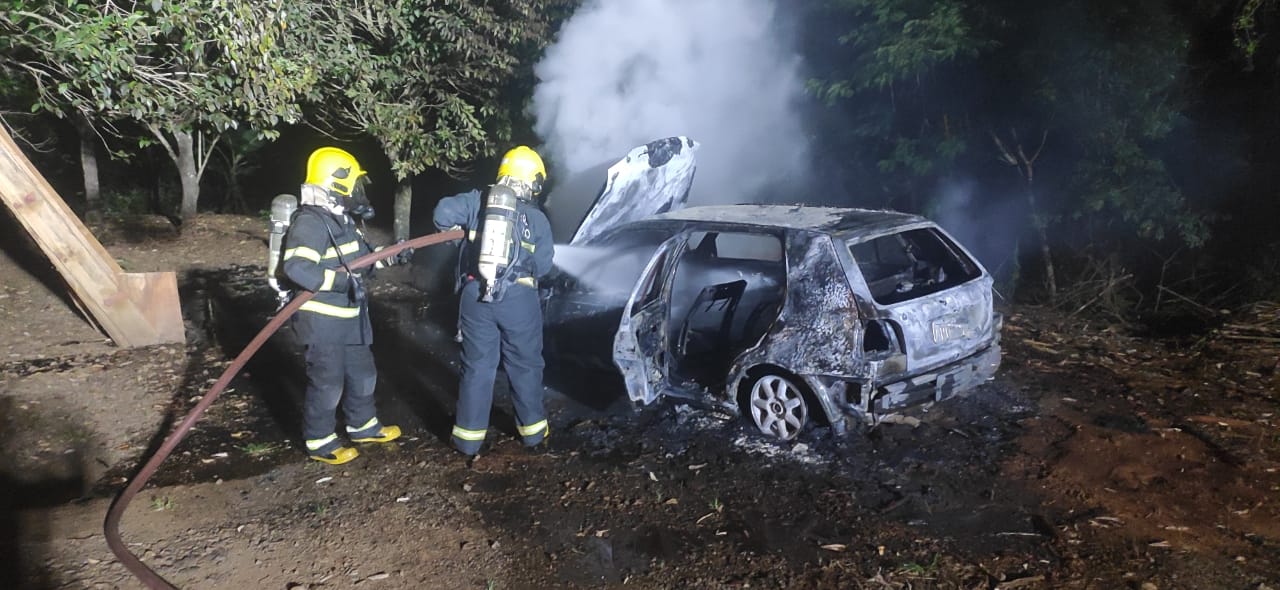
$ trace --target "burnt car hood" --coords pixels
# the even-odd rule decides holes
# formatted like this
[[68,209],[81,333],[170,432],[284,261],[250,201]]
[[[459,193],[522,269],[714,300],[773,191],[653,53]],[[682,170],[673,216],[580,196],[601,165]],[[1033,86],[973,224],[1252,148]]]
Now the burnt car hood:
[[695,140],[682,136],[660,139],[634,148],[614,164],[597,166],[577,175],[551,193],[546,204],[557,242],[575,245],[585,244],[621,225],[682,208],[686,203],[696,167],[695,153],[699,145]]

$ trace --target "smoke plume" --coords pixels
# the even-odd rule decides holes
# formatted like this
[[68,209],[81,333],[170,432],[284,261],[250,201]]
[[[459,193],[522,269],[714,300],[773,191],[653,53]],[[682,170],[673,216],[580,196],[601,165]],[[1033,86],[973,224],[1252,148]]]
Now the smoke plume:
[[1017,264],[1017,240],[1028,214],[1025,203],[1017,199],[999,197],[988,194],[985,198],[978,198],[979,187],[975,181],[944,181],[940,186],[926,216],[934,221],[948,232],[980,262],[999,282],[1010,278]]
[[555,174],[568,176],[620,158],[631,148],[666,136],[687,135],[700,143],[697,177],[691,191],[690,204],[799,200],[800,195],[767,192],[804,176],[808,148],[799,110],[804,81],[799,58],[776,25],[777,0],[589,0],[566,24],[535,70],[538,80],[531,108]]

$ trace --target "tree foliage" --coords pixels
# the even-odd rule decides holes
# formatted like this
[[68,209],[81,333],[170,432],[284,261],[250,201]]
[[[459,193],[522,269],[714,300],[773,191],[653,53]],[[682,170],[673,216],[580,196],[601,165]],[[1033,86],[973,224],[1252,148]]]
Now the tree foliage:
[[[1049,7],[1006,1],[992,3],[969,0],[828,0],[821,18],[844,24],[826,50],[810,89],[829,106],[850,113],[851,124],[834,132],[854,159],[875,162],[871,169],[891,196],[939,193],[939,185],[959,173],[995,187],[991,163],[1006,159],[1003,152],[1020,136],[1023,150],[1039,151],[1033,184],[1027,167],[1018,168],[1025,190],[1035,190],[1035,213],[1055,232],[1049,238],[1068,245],[1079,237],[1122,239],[1173,240],[1193,246],[1203,243],[1207,231],[1201,213],[1192,209],[1164,158],[1165,145],[1184,128],[1188,32],[1160,0],[1114,3],[1101,0],[1068,0]],[[923,208],[909,195],[907,204]]]
[[549,37],[550,25],[575,2],[567,0],[300,0],[188,0],[141,3],[98,3],[75,0],[9,0],[1,2],[3,40],[0,45],[6,76],[24,80],[35,97],[32,107],[63,117],[78,113],[96,125],[129,133],[126,121],[147,131],[140,144],[160,146],[174,162],[183,186],[183,217],[195,214],[200,178],[223,133],[250,128],[261,138],[275,138],[281,124],[303,121],[336,135],[373,137],[383,147],[397,176],[403,179],[430,168],[458,172],[508,138],[522,105],[506,104],[502,92],[520,75],[528,76],[532,56]]
[[906,208],[918,208],[921,204],[913,198],[950,172],[957,158],[963,154],[971,140],[955,127],[964,121],[963,105],[948,86],[957,66],[975,58],[993,42],[974,27],[964,0],[832,0],[820,12],[819,18],[830,23],[848,23],[835,33],[834,43],[821,48],[827,58],[817,60],[824,75],[809,82],[809,91],[830,108],[845,111],[850,123],[825,140],[854,153],[854,159],[867,162],[866,171],[879,176],[880,184],[889,188],[889,202],[906,197]]
[[1200,246],[1208,231],[1200,213],[1192,210],[1162,156],[1162,146],[1184,126],[1188,34],[1160,2],[1151,1],[1117,4],[1076,0],[1062,4],[1058,10],[1047,15],[1052,25],[1045,27],[1039,36],[1041,45],[1024,54],[1046,72],[1040,79],[1038,111],[1073,144],[1069,153],[1069,180],[1060,199],[1061,212],[1097,225],[1120,224],[1124,232],[1157,241],[1171,238],[1191,246]]
[[3,5],[4,53],[9,69],[25,75],[37,93],[33,107],[64,117],[75,112],[100,125],[129,120],[150,133],[140,144],[158,143],[174,162],[183,187],[182,216],[188,217],[196,213],[200,177],[221,133],[244,125],[271,137],[277,124],[297,120],[301,114],[300,101],[316,82],[317,73],[310,61],[291,60],[277,49],[280,36],[289,26],[283,0],[189,0],[132,5],[70,1],[11,0]]
[[550,26],[564,0],[507,0],[480,2],[473,0],[348,0],[294,5],[293,11],[306,10],[289,38],[295,50],[324,56],[325,75],[309,117],[312,124],[334,133],[358,129],[379,141],[397,177],[404,178],[431,168],[457,173],[477,158],[492,153],[496,144],[510,137],[512,116],[519,114],[519,105],[504,104],[501,92],[521,74],[516,68],[529,65],[538,48],[549,39]]
[[1249,68],[1253,68],[1255,56],[1262,50],[1263,41],[1266,36],[1265,25],[1276,9],[1276,0],[1245,0],[1238,4],[1238,8],[1232,16],[1232,27],[1234,34],[1234,44],[1246,61]]

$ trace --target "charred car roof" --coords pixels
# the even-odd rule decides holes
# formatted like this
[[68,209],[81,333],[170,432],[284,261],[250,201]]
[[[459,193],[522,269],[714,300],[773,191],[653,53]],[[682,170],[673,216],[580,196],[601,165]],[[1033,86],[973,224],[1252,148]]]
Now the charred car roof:
[[720,223],[801,230],[818,231],[835,234],[855,233],[862,235],[874,234],[908,225],[931,223],[923,217],[892,211],[845,208],[779,205],[736,204],[729,205],[688,207],[648,218],[654,220],[671,220]]

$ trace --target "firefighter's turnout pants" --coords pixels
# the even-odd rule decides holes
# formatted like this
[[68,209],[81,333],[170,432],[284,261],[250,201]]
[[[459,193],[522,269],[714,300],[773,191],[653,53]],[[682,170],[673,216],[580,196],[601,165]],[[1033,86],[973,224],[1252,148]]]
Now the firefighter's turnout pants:
[[354,345],[330,343],[319,343],[306,345],[305,357],[307,380],[303,416],[303,436],[309,446],[323,447],[336,432],[336,411],[340,403],[346,423],[353,429],[360,429],[375,418],[376,411],[373,393],[376,385],[376,371],[370,347],[362,344]]
[[286,235],[282,268],[287,277],[300,288],[314,292],[314,297],[303,304],[293,319],[293,327],[299,341],[304,344],[307,379],[303,416],[303,435],[309,452],[317,452],[336,444],[336,409],[341,404],[347,426],[351,429],[367,428],[376,417],[373,394],[376,383],[376,372],[370,348],[373,335],[368,309],[360,282],[363,278],[348,273],[346,263],[369,253],[371,249],[349,216],[333,214],[322,208],[308,205],[299,208]]
[[542,317],[537,289],[518,283],[508,286],[502,299],[496,302],[480,302],[479,281],[471,280],[463,287],[460,306],[460,325],[463,337],[462,362],[463,366],[455,425],[452,432],[453,444],[464,453],[474,455],[479,451],[487,430],[497,368],[500,361],[509,379],[518,432],[524,445],[531,446],[541,443],[549,430],[543,403]]

